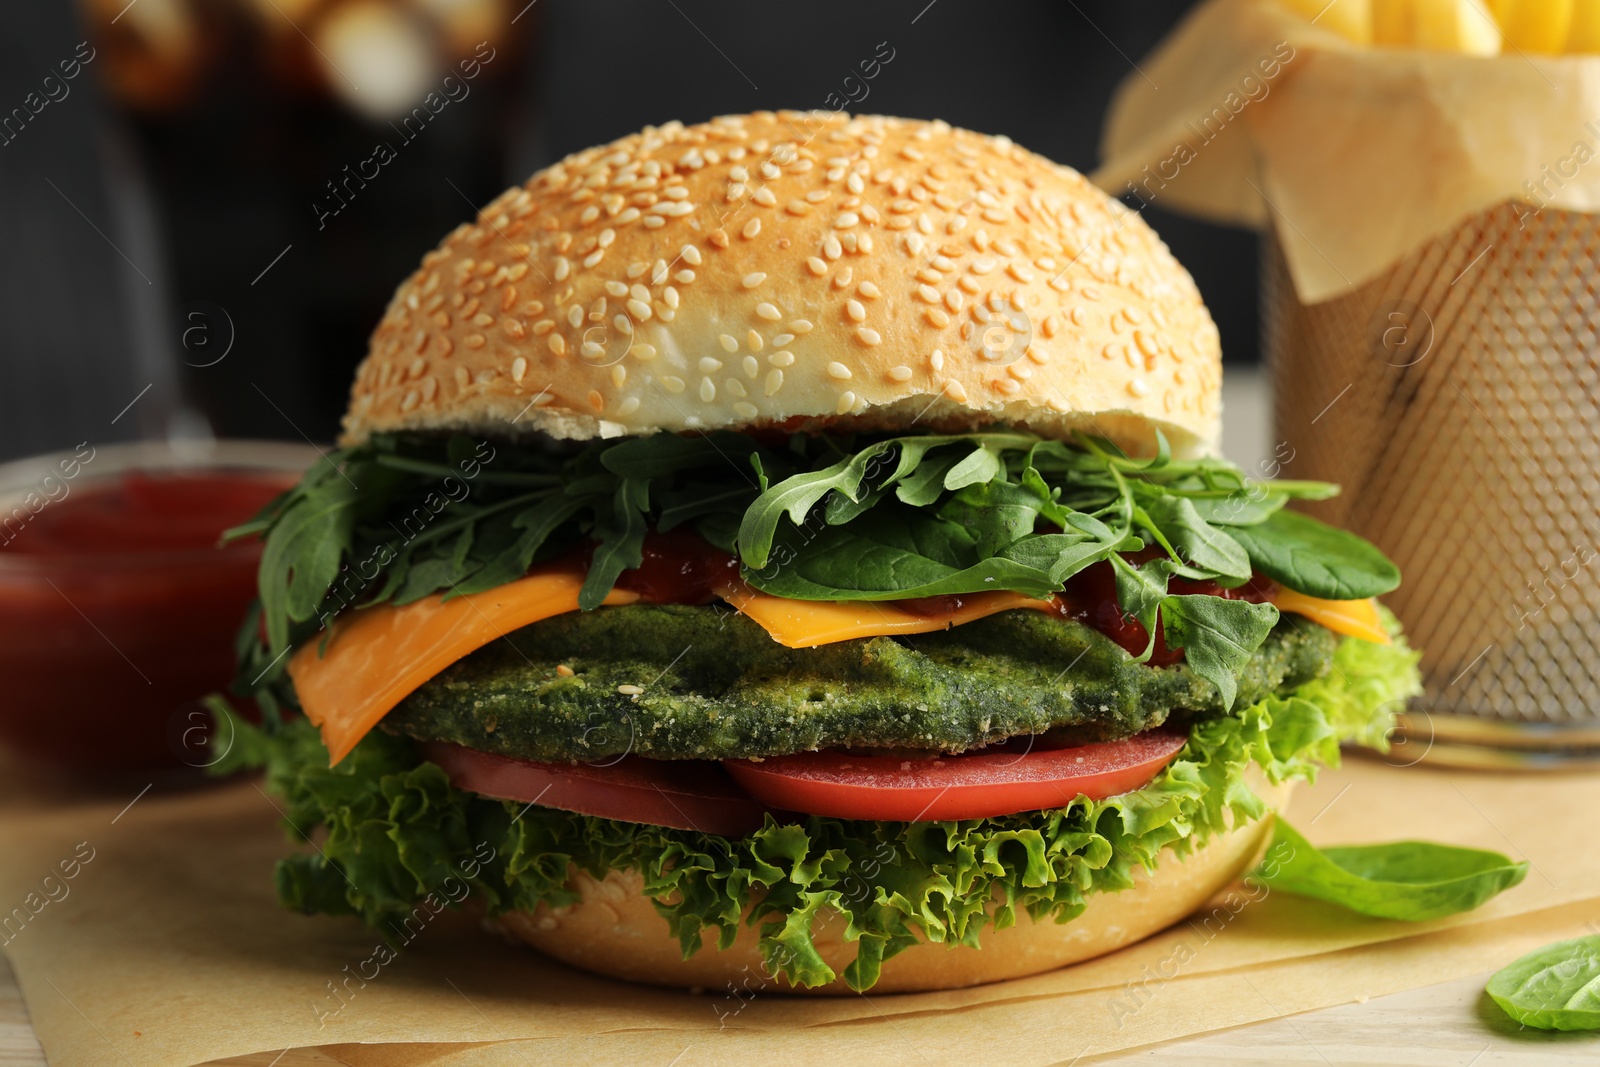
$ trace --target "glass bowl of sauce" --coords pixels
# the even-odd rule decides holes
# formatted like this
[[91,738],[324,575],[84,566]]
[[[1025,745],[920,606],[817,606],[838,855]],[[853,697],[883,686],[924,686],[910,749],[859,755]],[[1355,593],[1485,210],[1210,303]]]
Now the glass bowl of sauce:
[[90,771],[178,768],[209,762],[198,698],[227,688],[233,674],[235,634],[254,596],[261,544],[255,539],[219,546],[221,532],[252,517],[320,457],[310,447],[267,442],[221,441],[94,446],[0,465],[0,698],[0,743],[15,760],[45,768]]

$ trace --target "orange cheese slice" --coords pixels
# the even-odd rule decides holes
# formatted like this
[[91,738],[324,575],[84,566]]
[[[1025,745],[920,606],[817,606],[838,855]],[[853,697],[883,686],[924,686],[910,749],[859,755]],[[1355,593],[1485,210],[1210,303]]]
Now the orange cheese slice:
[[[583,575],[565,572],[535,574],[485,592],[445,600],[440,594],[399,607],[385,603],[358,610],[336,622],[324,652],[318,639],[307,642],[290,659],[288,670],[307,718],[320,728],[333,765],[337,763],[401,700],[456,661],[512,631],[550,617],[578,610],[578,595],[583,583]],[[606,606],[637,602],[638,594],[615,588],[605,599]]]
[[1344,600],[1340,601],[1315,598],[1280,586],[1269,599],[1282,611],[1301,615],[1337,633],[1381,644],[1391,644],[1391,639],[1383,624],[1374,599]]
[[960,608],[935,614],[920,614],[903,609],[890,602],[827,602],[790,600],[755,591],[743,583],[724,588],[719,595],[763,628],[778,642],[790,648],[803,648],[863,637],[935,632],[1014,608],[1056,612],[1055,603],[1012,592],[979,593],[962,597]]

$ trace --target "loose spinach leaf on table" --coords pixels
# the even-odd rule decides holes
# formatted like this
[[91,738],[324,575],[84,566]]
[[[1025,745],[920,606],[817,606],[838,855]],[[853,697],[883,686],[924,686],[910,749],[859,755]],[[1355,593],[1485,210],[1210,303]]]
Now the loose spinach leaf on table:
[[1497,852],[1419,841],[1403,841],[1372,845],[1318,849],[1280,818],[1264,864],[1251,876],[1272,888],[1326,901],[1372,917],[1410,921],[1425,921],[1475,909],[1497,894],[1522,882],[1530,865],[1514,861]]
[[1587,936],[1545,946],[1520,958],[1498,972],[1487,982],[1486,993],[1513,1019],[1527,1026],[1565,1031],[1600,1030],[1600,936]]

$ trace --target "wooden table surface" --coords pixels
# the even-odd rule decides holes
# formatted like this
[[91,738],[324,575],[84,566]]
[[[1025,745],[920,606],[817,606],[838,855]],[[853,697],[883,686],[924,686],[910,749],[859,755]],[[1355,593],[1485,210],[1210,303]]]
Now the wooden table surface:
[[[1300,1014],[1105,1056],[1090,1056],[1074,1061],[1074,1066],[1183,1063],[1200,1067],[1236,1067],[1240,1064],[1313,1064],[1328,1067],[1403,1065],[1410,1067],[1591,1067],[1600,1061],[1600,1034],[1562,1034],[1520,1029],[1481,995],[1487,974],[1338,1007]],[[47,1062],[34,1035],[9,963],[0,956],[0,1067],[43,1067]],[[313,1050],[279,1050],[215,1062],[236,1067],[337,1067],[338,1062]]]

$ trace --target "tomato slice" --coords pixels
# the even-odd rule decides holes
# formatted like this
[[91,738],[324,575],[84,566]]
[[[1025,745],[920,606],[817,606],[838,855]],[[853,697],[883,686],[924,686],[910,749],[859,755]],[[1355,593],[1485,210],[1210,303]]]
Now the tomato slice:
[[427,742],[421,747],[425,757],[444,769],[455,787],[486,796],[540,805],[604,818],[739,837],[760,828],[768,808],[742,791],[714,761],[656,761],[632,755],[594,765],[535,762],[496,755],[445,742]]
[[1187,743],[1187,731],[1161,727],[1123,740],[1047,750],[1026,750],[1027,739],[1013,739],[1005,750],[915,760],[883,755],[864,757],[826,751],[767,758],[759,762],[746,759],[725,760],[723,766],[751,795],[771,806],[804,813],[850,819],[896,821],[927,821],[980,818],[1063,807],[1079,796],[1099,799],[1134,790],[1150,782]]

